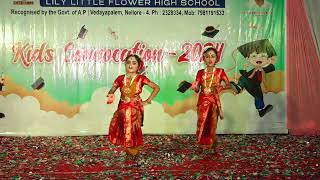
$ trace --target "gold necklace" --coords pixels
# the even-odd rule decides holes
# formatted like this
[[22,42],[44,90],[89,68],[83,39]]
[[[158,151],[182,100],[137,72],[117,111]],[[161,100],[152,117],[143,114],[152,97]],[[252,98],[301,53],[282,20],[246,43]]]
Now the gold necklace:
[[206,82],[207,76],[208,72],[207,74],[207,68],[205,69],[204,86],[205,86],[204,90],[204,94],[206,95],[210,94],[212,90],[211,91],[211,86],[213,82],[214,75],[216,68],[214,68],[212,74],[211,79],[208,87],[207,84],[207,80]]
[[128,76],[126,75],[125,74],[124,84],[125,86],[124,91],[127,95],[128,94],[131,92],[131,86],[133,82],[137,75],[137,74],[133,76],[130,82],[129,86],[127,86],[127,80]]

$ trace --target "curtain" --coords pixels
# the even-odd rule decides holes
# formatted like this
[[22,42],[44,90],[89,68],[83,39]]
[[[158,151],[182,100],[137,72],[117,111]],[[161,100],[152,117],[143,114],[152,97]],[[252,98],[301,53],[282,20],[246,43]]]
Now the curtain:
[[320,134],[320,68],[319,57],[317,53],[317,48],[313,38],[312,31],[304,6],[304,1],[298,0],[288,0],[287,3],[287,46],[286,64],[287,72],[287,116],[289,133],[294,134]]

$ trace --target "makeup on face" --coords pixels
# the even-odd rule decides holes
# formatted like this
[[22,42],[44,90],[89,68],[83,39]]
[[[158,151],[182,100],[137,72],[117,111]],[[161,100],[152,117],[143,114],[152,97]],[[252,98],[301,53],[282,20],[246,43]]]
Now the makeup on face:
[[139,65],[138,60],[133,56],[131,57],[130,57],[126,60],[125,64],[126,70],[126,72],[131,73],[136,73],[138,71]]
[[206,52],[204,55],[204,60],[207,66],[212,67],[210,66],[214,66],[216,61],[217,57],[214,51],[211,50],[211,51]]

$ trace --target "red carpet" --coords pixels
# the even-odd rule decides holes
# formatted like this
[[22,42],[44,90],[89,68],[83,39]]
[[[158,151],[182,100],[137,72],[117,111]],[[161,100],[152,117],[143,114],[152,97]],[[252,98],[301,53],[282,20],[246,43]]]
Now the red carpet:
[[128,158],[122,151],[121,147],[114,146],[106,141],[106,136],[64,137],[0,137],[1,144],[0,151],[0,177],[14,179],[111,179],[150,178],[163,179],[175,178],[188,179],[291,179],[320,179],[320,136],[261,135],[225,135],[219,136],[219,145],[216,152],[210,150],[200,153],[195,143],[194,135],[159,136],[144,135],[145,145],[140,155],[135,159]]

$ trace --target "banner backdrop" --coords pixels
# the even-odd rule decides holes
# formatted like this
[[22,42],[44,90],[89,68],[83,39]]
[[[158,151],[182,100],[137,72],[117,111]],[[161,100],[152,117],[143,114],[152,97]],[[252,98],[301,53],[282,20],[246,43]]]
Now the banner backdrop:
[[[201,57],[203,49],[209,46],[217,48],[220,58],[217,67],[225,69],[230,80],[240,84],[245,68],[248,72],[261,64],[260,57],[266,57],[268,61],[264,67],[275,67],[270,72],[265,70],[262,82],[258,82],[251,91],[257,92],[261,88],[265,105],[273,105],[273,109],[260,118],[257,108],[257,100],[245,87],[239,94],[235,94],[230,90],[222,92],[220,97],[225,118],[218,123],[218,133],[287,133],[285,99],[285,43],[284,0],[155,0],[33,0],[9,0],[0,2],[0,69],[1,73],[0,112],[4,114],[0,121],[0,135],[82,135],[107,134],[110,121],[119,101],[119,91],[116,92],[116,101],[111,105],[106,105],[106,95],[118,75],[125,73],[123,60],[129,54],[137,54],[142,57],[147,77],[160,86],[161,90],[151,105],[146,105],[143,132],[150,134],[195,134],[197,119],[196,111],[197,94],[189,90],[183,94],[177,91],[179,83],[184,80],[194,82],[197,71],[205,67]],[[147,88],[142,92],[142,99],[146,99],[152,90]]]

